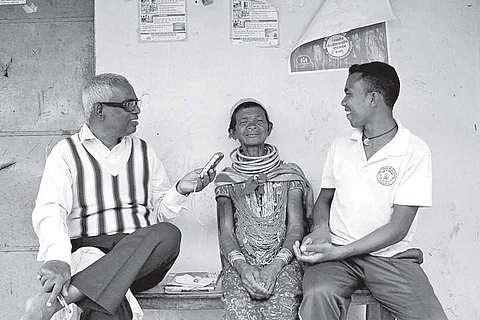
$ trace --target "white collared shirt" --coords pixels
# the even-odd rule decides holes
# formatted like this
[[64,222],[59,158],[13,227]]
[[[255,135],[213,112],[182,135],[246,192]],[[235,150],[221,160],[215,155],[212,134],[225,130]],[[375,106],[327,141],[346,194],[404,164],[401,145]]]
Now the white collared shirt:
[[[39,238],[40,246],[37,260],[60,260],[71,264],[71,248],[69,232],[69,226],[71,222],[68,218],[74,203],[72,188],[76,178],[73,171],[74,166],[69,145],[65,138],[55,146],[47,159],[35,206],[32,215],[34,229]],[[172,187],[170,181],[162,163],[155,154],[152,148],[147,147],[148,160],[152,169],[148,180],[149,200],[148,208],[155,213],[157,218],[151,223],[176,218],[183,207],[186,197],[178,193],[175,187]],[[138,138],[131,136],[125,136],[111,151],[96,137],[85,123],[79,133],[72,136],[73,139],[78,139],[81,144],[95,159],[99,164],[102,170],[109,172],[112,176],[116,176],[125,166],[130,157],[133,140]],[[130,230],[125,232],[131,232],[132,226],[130,225]]]
[[[431,152],[426,143],[401,125],[397,119],[398,131],[392,140],[367,160],[362,141],[362,132],[356,128],[350,136],[340,137],[334,140],[330,146],[322,175],[321,188],[334,188],[335,192],[330,211],[330,227],[333,244],[346,245],[362,238],[390,221],[394,204],[411,206],[428,207],[432,205],[432,179]],[[404,240],[372,253],[379,256],[392,256],[409,248],[416,229],[416,218]]]

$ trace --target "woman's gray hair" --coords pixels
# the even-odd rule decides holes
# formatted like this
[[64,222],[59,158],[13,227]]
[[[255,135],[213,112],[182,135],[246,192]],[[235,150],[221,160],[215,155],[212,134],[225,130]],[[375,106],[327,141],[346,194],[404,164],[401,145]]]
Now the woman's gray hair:
[[84,112],[87,123],[90,118],[95,103],[109,101],[112,95],[112,87],[114,87],[120,83],[125,84],[129,84],[128,80],[124,77],[120,75],[112,73],[104,73],[95,76],[87,83],[82,92],[82,103],[84,108]]

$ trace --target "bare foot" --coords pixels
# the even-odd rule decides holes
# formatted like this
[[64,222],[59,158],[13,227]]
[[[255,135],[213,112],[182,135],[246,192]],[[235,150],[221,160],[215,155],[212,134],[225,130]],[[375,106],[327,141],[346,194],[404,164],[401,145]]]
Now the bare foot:
[[20,320],[48,320],[58,311],[62,308],[61,304],[57,301],[49,308],[46,307],[46,302],[51,294],[42,292],[27,300],[26,305],[26,311],[24,315]]

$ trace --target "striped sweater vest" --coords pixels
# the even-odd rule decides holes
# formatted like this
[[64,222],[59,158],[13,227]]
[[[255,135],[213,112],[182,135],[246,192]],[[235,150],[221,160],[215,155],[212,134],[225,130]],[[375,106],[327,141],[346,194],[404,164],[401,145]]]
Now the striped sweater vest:
[[70,149],[73,161],[69,162],[73,180],[72,190],[73,198],[72,212],[68,215],[67,221],[70,238],[74,238],[121,233],[131,233],[140,228],[153,224],[150,219],[148,182],[150,170],[146,142],[136,137],[132,137],[132,145],[129,159],[118,175],[114,176],[104,169],[96,159],[90,154],[79,140],[78,134],[66,139]]

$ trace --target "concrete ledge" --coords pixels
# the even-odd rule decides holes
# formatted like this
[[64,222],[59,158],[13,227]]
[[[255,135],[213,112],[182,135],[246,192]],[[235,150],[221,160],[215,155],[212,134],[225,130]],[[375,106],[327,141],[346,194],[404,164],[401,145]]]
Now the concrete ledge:
[[183,295],[178,295],[166,294],[159,292],[148,292],[144,293],[140,293],[135,295],[141,307],[147,309],[174,310],[210,310],[223,309],[225,305],[221,299],[222,294],[221,292],[211,293],[203,293]]
[[[163,286],[158,286],[146,292],[139,293],[135,295],[141,307],[145,309],[174,310],[208,310],[223,309],[225,305],[221,299],[222,295],[222,291],[220,290],[208,293],[196,293],[177,295],[163,293]],[[352,301],[351,305],[359,305],[378,304],[368,290],[357,290],[352,296]]]

